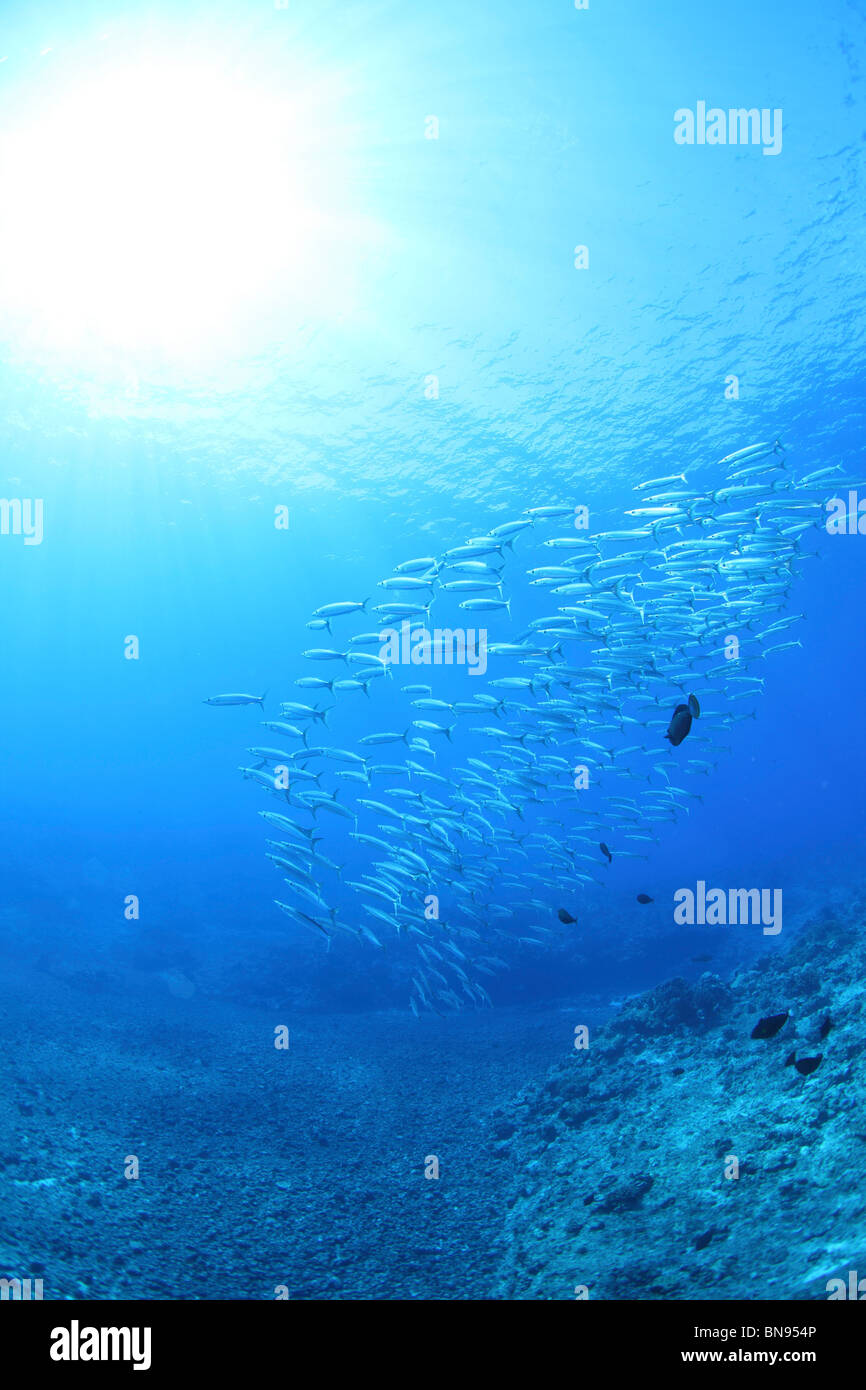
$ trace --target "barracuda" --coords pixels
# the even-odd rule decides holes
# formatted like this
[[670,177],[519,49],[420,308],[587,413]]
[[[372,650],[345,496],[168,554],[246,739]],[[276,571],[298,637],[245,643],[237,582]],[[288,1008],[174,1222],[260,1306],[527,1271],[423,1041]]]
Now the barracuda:
[[[267,724],[304,745],[289,757],[279,747],[249,750],[261,762],[251,780],[274,792],[268,765],[285,761],[299,781],[290,803],[300,817],[334,818],[327,832],[345,836],[346,853],[319,856],[320,833],[276,813],[261,813],[287,840],[269,843],[269,860],[292,880],[293,892],[316,895],[315,917],[280,904],[300,924],[329,937],[332,926],[382,950],[397,936],[410,971],[410,1007],[420,1016],[490,1002],[474,976],[505,968],[517,949],[538,947],[565,891],[595,903],[601,881],[615,886],[620,863],[655,844],[701,797],[679,783],[699,776],[706,793],[742,719],[752,719],[763,696],[762,663],[783,655],[797,661],[801,644],[786,637],[804,615],[784,611],[805,559],[813,557],[823,527],[825,492],[844,483],[841,464],[818,468],[798,478],[777,439],[738,449],[702,473],[700,489],[683,472],[636,483],[637,502],[620,522],[607,510],[600,528],[580,501],[527,507],[519,521],[507,521],[440,552],[395,564],[390,577],[371,581],[369,591],[419,593],[424,603],[381,602],[373,609],[387,624],[405,616],[410,631],[423,632],[430,614],[490,613],[502,640],[484,646],[495,666],[476,690],[465,686],[466,671],[443,672],[411,641],[385,662],[383,634],[361,630],[345,636],[345,650],[310,649],[301,655],[309,661],[351,663],[358,680],[326,681],[302,676],[296,683],[308,689],[328,689],[336,702],[326,711],[286,701],[280,708],[300,726],[331,722],[343,747],[312,748],[297,725]],[[312,622],[363,626],[371,600],[315,608]],[[701,731],[689,733],[688,753],[664,738],[677,704],[700,713]],[[395,763],[376,766],[352,750],[394,743]],[[395,780],[379,801],[364,793],[371,775]],[[377,914],[379,936],[341,923]],[[738,641],[736,661],[723,659],[731,635]],[[599,871],[599,843],[609,847],[609,864]],[[259,696],[219,698],[261,704]],[[417,684],[421,664],[432,684]],[[439,772],[425,766],[440,752]],[[315,774],[298,764],[317,759]],[[373,696],[383,703],[374,723]]]

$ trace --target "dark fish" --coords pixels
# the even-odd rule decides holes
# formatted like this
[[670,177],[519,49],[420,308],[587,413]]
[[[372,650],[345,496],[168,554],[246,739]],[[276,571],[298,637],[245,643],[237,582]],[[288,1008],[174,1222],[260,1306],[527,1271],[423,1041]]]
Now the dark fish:
[[707,1247],[710,1243],[715,1233],[715,1228],[711,1228],[695,1238],[695,1250],[701,1250]]
[[827,1037],[833,1025],[831,1017],[828,1014],[824,1019],[819,1030],[819,1037],[822,1041]]
[[691,959],[693,963],[705,963],[709,962],[714,958],[709,954],[702,954],[692,957]]
[[785,1012],[760,1018],[758,1022],[753,1029],[751,1035],[752,1039],[769,1039],[775,1036],[785,1025],[789,1017],[789,1013]]
[[677,1067],[672,1070],[672,1076],[679,1076],[684,1074],[684,1068],[680,1067]]
[[559,921],[565,924],[575,924],[578,920],[570,914],[565,908],[559,909],[557,914]]
[[798,1072],[802,1075],[806,1076],[810,1075],[816,1071],[822,1060],[823,1053],[816,1056],[798,1059],[794,1064]]
[[639,893],[636,900],[642,904],[648,904],[654,902],[653,898],[648,895],[644,893]]
[[695,718],[701,717],[700,716],[701,711],[699,702],[697,698],[694,694],[689,694],[688,699],[688,705],[691,715]]
[[600,850],[607,858],[609,862],[612,862],[612,856],[611,852],[608,847],[603,841],[599,845]]
[[692,723],[692,714],[687,704],[680,704],[676,707],[665,736],[673,746],[679,746],[689,733]]
[[784,1063],[786,1067],[796,1063],[796,1050],[790,1052]]
[[595,1199],[594,1194],[590,1194],[583,1199],[583,1205],[589,1205],[593,1203]]

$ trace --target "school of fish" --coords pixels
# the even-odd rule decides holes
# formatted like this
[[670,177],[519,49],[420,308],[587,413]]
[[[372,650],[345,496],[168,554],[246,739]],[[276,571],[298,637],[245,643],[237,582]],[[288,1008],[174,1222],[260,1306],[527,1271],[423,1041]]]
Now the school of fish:
[[[267,826],[267,856],[282,882],[275,903],[294,923],[322,937],[345,933],[375,948],[400,950],[415,1015],[492,1004],[483,980],[505,968],[510,945],[543,945],[562,899],[573,904],[580,885],[602,884],[620,858],[648,857],[662,830],[688,811],[697,780],[710,774],[742,719],[755,717],[766,658],[801,644],[790,634],[804,614],[785,612],[800,565],[815,558],[806,534],[821,526],[828,489],[857,486],[836,464],[796,478],[778,439],[739,450],[715,464],[712,489],[691,488],[684,473],[639,483],[621,529],[595,530],[583,508],[544,504],[438,555],[406,560],[376,587],[379,596],[338,600],[318,608],[307,625],[330,644],[304,651],[309,673],[294,681],[305,697],[283,702],[242,769],[275,803],[259,812]],[[487,633],[486,671],[429,662],[441,637],[470,624]],[[369,698],[370,717],[383,693],[404,706],[404,717],[376,722],[349,747],[336,733],[345,703]],[[384,630],[401,630],[407,623],[419,664],[401,664],[382,654]],[[367,854],[366,870],[347,880],[342,867],[341,834]],[[208,703],[263,703],[265,697],[227,694]]]

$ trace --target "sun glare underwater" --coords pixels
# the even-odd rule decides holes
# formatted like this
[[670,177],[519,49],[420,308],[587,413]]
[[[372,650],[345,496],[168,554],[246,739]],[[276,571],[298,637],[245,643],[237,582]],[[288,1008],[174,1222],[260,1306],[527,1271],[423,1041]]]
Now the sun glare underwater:
[[522,4],[227,3],[187,8],[56,6],[5,18],[0,36],[0,362],[6,450],[0,514],[5,745],[1,1004],[13,1061],[0,1100],[0,1279],[40,1278],[46,1299],[573,1299],[828,1299],[866,1262],[860,1110],[864,1098],[862,620],[866,469],[863,457],[862,18],[840,3],[760,16],[737,0],[723,24],[678,6]]
[[243,60],[225,48],[188,43],[189,52],[172,52],[171,41],[113,44],[109,33],[86,65],[47,52],[45,67],[5,124],[0,149],[4,210],[0,247],[3,319],[18,325],[29,345],[79,360],[83,352],[103,361],[112,354],[137,362],[159,354],[182,364],[218,351],[234,357],[239,334],[246,352],[277,303],[280,314],[330,316],[351,310],[357,289],[349,263],[359,247],[375,248],[378,232],[351,209],[351,130],[334,124],[338,82],[317,83],[302,63],[279,77],[244,70]]

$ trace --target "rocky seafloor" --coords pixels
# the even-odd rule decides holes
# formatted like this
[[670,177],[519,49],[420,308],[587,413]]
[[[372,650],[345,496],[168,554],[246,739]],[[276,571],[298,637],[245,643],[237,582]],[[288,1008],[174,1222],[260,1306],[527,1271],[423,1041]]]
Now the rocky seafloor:
[[[567,1044],[567,1019],[560,1014],[489,1011],[418,1024],[411,1014],[299,1015],[290,1010],[246,1010],[201,998],[86,991],[77,972],[73,984],[46,975],[8,975],[0,988],[0,1016],[7,1061],[0,1075],[0,1277],[43,1279],[45,1299],[274,1299],[279,1293],[294,1299],[465,1299],[490,1296],[500,1260],[502,1169],[489,1141],[489,1115],[518,1085],[543,1072]],[[274,1029],[289,1027],[288,1050],[276,1050]],[[424,1177],[432,1154],[439,1161],[439,1178]]]
[[[0,988],[0,1016],[8,1057],[0,1081],[0,1276],[43,1278],[45,1298],[273,1299],[279,1286],[300,1299],[573,1299],[577,1290],[594,1299],[824,1299],[828,1279],[866,1271],[866,1081],[862,985],[866,956],[862,902],[813,918],[785,949],[753,962],[727,981],[712,973],[669,981],[627,1002],[614,1016],[598,997],[417,1022],[404,1013],[326,1015],[271,1008],[242,1009],[218,999],[146,991],[126,980],[102,991],[100,979],[10,970]],[[790,1018],[775,1038],[751,1038],[758,1017],[788,1011]],[[792,1053],[823,1058],[810,1077],[785,1064]],[[283,1023],[292,1030],[287,1053],[273,1048],[273,1029]],[[574,1049],[574,1028],[588,1024],[588,1047]],[[439,1177],[425,1177],[431,1155],[439,1161]],[[134,1154],[140,1175],[126,1175]]]
[[[866,973],[865,902],[860,901],[840,920],[830,910],[804,928],[786,952],[760,959],[727,982],[708,972],[692,985],[676,978],[627,1003],[613,1020],[589,1034],[589,1045],[553,1067],[541,1084],[532,1083],[494,1117],[496,1149],[513,1174],[497,1297],[516,1299],[827,1299],[827,1280],[866,1270],[866,1078],[863,982]],[[759,1017],[786,1012],[791,1018],[770,1040],[750,1036]],[[789,1058],[823,1057],[813,1074],[801,1076]]]

